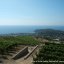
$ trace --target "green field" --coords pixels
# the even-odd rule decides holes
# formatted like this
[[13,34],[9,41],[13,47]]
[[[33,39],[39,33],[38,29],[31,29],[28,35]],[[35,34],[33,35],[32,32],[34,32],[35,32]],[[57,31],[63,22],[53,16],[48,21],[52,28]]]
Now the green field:
[[38,40],[37,42],[32,36],[1,36],[0,39],[0,54],[4,54],[4,52],[6,52],[10,49],[18,45],[33,45],[31,46],[36,45],[38,44]]
[[[39,52],[39,54],[36,54],[36,58],[34,58],[33,57],[34,61],[64,61],[64,48],[64,44],[60,44],[52,43],[49,43],[45,44]],[[64,62],[62,63],[63,62],[34,62],[34,64],[64,64]]]

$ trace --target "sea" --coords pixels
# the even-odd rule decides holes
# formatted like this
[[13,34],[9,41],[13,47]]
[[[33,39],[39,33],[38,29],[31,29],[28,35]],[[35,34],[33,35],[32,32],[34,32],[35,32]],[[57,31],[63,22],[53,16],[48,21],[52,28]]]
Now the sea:
[[60,30],[64,31],[64,26],[0,26],[0,34],[4,34],[17,33],[33,33],[35,30],[40,29],[51,29]]

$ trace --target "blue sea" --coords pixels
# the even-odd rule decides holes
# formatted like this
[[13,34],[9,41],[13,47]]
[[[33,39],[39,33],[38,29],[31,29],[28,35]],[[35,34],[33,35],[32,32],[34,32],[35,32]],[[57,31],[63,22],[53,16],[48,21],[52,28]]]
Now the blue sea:
[[37,29],[52,29],[59,30],[63,30],[64,32],[64,26],[0,26],[0,34],[4,34],[17,33],[32,33]]

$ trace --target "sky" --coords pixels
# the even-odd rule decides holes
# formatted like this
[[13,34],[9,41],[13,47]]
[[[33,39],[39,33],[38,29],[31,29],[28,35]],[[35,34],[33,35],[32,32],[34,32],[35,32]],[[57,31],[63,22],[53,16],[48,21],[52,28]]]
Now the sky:
[[0,0],[0,25],[64,25],[64,0]]

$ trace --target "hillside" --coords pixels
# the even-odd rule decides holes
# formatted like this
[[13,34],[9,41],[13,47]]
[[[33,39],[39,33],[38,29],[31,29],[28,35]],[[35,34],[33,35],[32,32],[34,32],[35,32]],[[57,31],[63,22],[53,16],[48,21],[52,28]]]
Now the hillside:
[[44,36],[56,38],[64,38],[64,31],[51,29],[37,29],[36,31],[35,29],[35,34],[38,36]]

